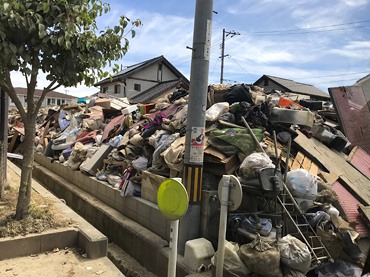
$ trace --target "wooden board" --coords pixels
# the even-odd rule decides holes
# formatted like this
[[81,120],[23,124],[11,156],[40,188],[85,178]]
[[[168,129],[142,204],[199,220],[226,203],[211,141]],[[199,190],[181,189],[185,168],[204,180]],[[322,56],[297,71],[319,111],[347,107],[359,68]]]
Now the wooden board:
[[298,152],[294,160],[293,164],[291,168],[291,170],[293,170],[301,168],[302,163],[304,159],[304,155],[300,152]]
[[339,178],[337,174],[334,173],[320,172],[318,176],[322,178],[325,182],[331,185],[335,182],[336,182],[338,178]]
[[15,143],[18,137],[19,133],[16,129],[15,132],[11,141],[9,145],[8,146],[8,152],[11,153],[12,153]]
[[358,208],[359,213],[368,227],[370,228],[370,206],[364,206],[360,204]]
[[298,152],[295,158],[294,159],[293,166],[292,164],[291,170],[295,170],[301,168],[302,168],[308,171],[311,171],[311,173],[317,176],[318,172],[318,167],[315,163],[311,161],[312,160],[303,154],[304,153]]
[[314,138],[308,139],[304,134],[297,130],[298,135],[295,139],[294,142],[308,153],[309,153],[318,161],[330,172],[337,174],[342,181],[345,185],[354,195],[359,201],[366,205],[370,205],[370,181],[356,169],[346,161],[346,158],[344,154],[330,149],[318,140]]

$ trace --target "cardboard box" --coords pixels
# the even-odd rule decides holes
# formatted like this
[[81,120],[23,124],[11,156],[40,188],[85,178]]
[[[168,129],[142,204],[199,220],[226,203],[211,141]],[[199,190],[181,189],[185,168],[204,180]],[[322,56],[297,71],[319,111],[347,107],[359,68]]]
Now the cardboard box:
[[204,151],[204,172],[219,176],[229,174],[233,174],[235,170],[239,164],[239,160],[237,154],[231,155],[233,156],[228,157],[224,154],[212,146],[208,146]]

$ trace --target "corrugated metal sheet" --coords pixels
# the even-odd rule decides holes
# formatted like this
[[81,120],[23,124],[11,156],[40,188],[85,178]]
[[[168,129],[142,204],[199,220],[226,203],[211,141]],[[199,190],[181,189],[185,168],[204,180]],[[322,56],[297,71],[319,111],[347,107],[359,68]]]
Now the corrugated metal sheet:
[[342,206],[350,222],[356,222],[359,224],[356,226],[356,230],[360,235],[362,237],[370,237],[370,231],[366,224],[365,224],[358,211],[357,210],[359,202],[346,188],[337,181],[332,185],[332,187],[338,195],[340,203]]

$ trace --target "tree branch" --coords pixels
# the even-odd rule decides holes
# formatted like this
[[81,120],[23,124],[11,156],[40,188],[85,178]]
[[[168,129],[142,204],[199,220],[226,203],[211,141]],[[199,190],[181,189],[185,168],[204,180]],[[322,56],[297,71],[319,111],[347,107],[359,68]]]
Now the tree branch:
[[44,88],[43,91],[43,92],[37,104],[35,109],[35,113],[34,116],[36,116],[38,111],[40,108],[44,100],[47,93],[61,86],[60,84],[59,84],[53,88],[52,87],[56,82],[56,80],[55,80],[51,82],[48,87]]
[[23,122],[26,122],[27,118],[27,115],[16,93],[11,81],[10,74],[10,73],[7,68],[3,68],[3,72],[5,76],[5,81],[6,87],[2,86],[5,91],[16,106],[22,118]]

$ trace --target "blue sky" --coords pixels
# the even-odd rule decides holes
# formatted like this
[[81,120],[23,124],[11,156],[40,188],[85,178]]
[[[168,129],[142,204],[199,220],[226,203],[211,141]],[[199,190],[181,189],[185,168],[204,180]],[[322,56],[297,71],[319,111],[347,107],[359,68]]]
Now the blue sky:
[[[214,0],[214,10],[219,13],[213,15],[212,41],[209,84],[218,84],[220,79],[220,46],[223,27],[227,31],[236,30],[241,36],[228,37],[225,43],[225,54],[232,56],[225,58],[224,78],[234,82],[252,83],[264,74],[276,76],[314,85],[326,92],[328,87],[351,85],[358,79],[370,73],[370,0],[249,0]],[[136,37],[130,40],[130,48],[125,57],[117,63],[127,66],[158,56],[163,55],[188,78],[190,78],[191,52],[185,46],[192,46],[195,8],[195,0],[184,1],[176,0],[149,0],[127,1],[112,0],[107,2],[111,5],[111,12],[98,20],[98,27],[114,26],[121,14],[133,19],[141,19],[143,26],[136,29]],[[76,88],[61,88],[57,90],[79,96],[93,94],[97,89],[80,86]],[[47,85],[43,75],[39,76],[39,88]],[[15,86],[22,86],[21,81],[16,78]]]

